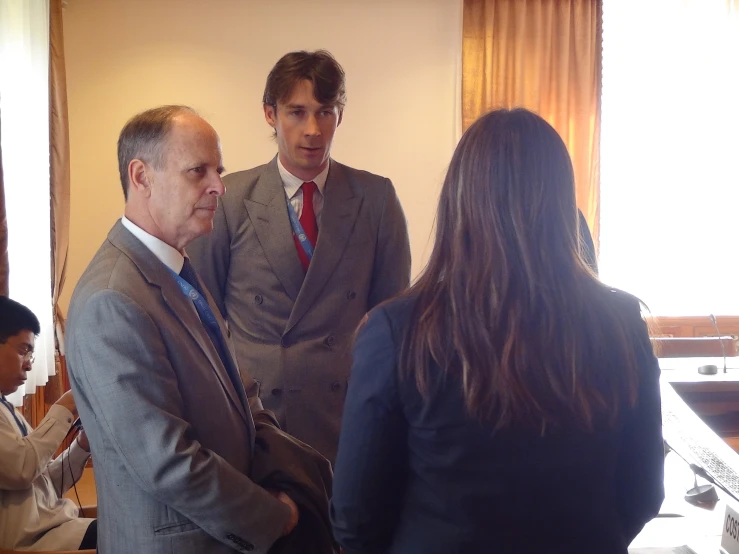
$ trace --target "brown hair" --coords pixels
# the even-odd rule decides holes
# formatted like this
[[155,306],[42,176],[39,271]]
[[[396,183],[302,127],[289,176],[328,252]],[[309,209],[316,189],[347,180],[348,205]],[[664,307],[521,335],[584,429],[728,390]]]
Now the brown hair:
[[191,107],[180,105],[166,105],[144,111],[134,116],[126,123],[121,131],[117,144],[119,173],[125,200],[128,196],[128,166],[132,160],[137,159],[145,161],[157,169],[161,169],[164,162],[164,152],[162,146],[169,134],[174,118],[183,113],[196,113]]
[[592,429],[596,421],[615,423],[620,404],[635,402],[638,382],[635,353],[633,312],[625,308],[631,300],[601,284],[580,258],[573,172],[567,149],[555,130],[539,116],[522,109],[500,109],[481,117],[463,136],[454,154],[442,188],[437,215],[435,244],[426,269],[407,294],[416,296],[415,312],[401,346],[400,375],[413,378],[424,395],[430,384],[429,366],[433,363],[460,377],[467,411],[475,418],[495,422],[495,430],[516,426],[543,429],[564,425]]
[[329,105],[336,105],[342,110],[346,104],[345,75],[341,66],[327,50],[319,50],[314,52],[302,51],[292,52],[285,55],[277,62],[268,75],[263,97],[263,103],[276,107],[278,102],[286,102],[297,84],[301,81],[307,80],[313,84],[313,94],[319,103]]

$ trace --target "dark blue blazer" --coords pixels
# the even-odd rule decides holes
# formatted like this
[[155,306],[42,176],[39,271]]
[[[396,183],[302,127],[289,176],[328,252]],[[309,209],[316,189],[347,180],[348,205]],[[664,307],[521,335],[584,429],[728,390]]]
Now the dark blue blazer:
[[[401,297],[372,311],[357,340],[344,414],[335,474],[331,514],[335,537],[347,553],[438,554],[511,553],[626,554],[628,545],[648,521],[657,514],[663,499],[663,455],[658,368],[636,300],[616,291],[624,300],[624,307],[633,319],[635,349],[641,374],[640,394],[636,406],[625,408],[615,429],[604,425],[593,432],[565,431],[540,433],[512,430],[492,434],[490,424],[482,425],[467,417],[459,380],[433,367],[429,400],[422,399],[413,380],[398,378],[399,342],[413,312],[413,297]],[[619,371],[617,364],[610,361],[607,343],[602,346],[603,371]]]

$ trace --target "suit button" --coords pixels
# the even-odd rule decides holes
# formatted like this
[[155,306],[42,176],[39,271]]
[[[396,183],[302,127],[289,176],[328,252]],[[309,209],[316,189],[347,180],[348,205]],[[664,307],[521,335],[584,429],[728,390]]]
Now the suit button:
[[341,390],[341,385],[339,382],[335,382],[331,384],[331,387],[330,387],[333,392],[337,392]]
[[335,341],[335,337],[333,335],[329,335],[324,341],[325,345],[330,347],[333,346],[333,345]]
[[283,336],[281,340],[281,346],[285,348],[289,347],[291,344],[290,340],[287,336]]
[[349,291],[347,294],[347,298],[348,300],[352,300],[356,298],[356,292],[352,291]]
[[256,295],[254,298],[254,302],[258,305],[260,305],[263,303],[263,299],[262,295]]
[[282,389],[278,388],[274,388],[273,390],[272,388],[271,394],[274,396],[280,396],[282,393]]

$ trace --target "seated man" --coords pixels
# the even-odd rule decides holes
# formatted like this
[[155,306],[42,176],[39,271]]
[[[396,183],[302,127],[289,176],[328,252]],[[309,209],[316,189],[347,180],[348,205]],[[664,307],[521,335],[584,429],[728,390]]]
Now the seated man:
[[94,549],[97,541],[96,520],[77,517],[79,510],[71,500],[62,498],[63,493],[79,479],[89,456],[89,444],[83,432],[57,459],[51,459],[66,437],[76,416],[76,406],[70,391],[65,393],[49,411],[36,430],[32,429],[20,413],[6,400],[5,395],[15,392],[24,381],[32,365],[35,337],[40,331],[39,321],[28,308],[4,296],[0,297],[0,548],[32,551]]

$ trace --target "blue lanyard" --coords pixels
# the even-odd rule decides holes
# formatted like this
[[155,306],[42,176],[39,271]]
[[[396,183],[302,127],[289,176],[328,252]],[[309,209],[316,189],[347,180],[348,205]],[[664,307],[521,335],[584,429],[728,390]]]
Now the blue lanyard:
[[203,294],[183,277],[168,268],[183,292],[193,302],[202,323],[214,347],[243,406],[248,414],[249,410],[238,368],[231,355],[214,313]]
[[290,201],[290,199],[287,199],[288,212],[292,229],[299,241],[309,261],[312,259],[314,249],[308,238]]
[[10,412],[15,420],[21,432],[23,437],[27,437],[28,433],[27,427],[23,423],[17,416],[15,410],[11,404],[6,400],[4,396],[0,398],[0,403],[6,406],[6,407]]
[[[178,284],[186,296],[188,296],[194,303],[197,311],[201,318],[203,324],[208,326],[212,330],[217,331],[220,335],[220,329],[214,314],[206,300],[194,287],[178,274],[169,268],[170,273],[175,277]],[[219,345],[214,345],[217,349]]]

